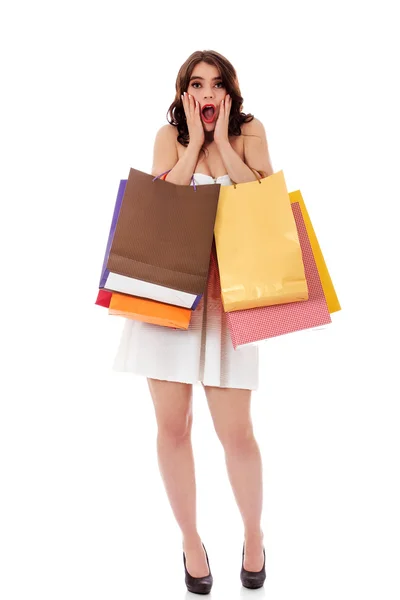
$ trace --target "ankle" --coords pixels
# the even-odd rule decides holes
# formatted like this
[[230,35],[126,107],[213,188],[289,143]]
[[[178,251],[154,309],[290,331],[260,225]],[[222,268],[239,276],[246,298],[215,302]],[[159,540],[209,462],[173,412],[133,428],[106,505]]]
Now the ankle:
[[182,535],[182,543],[184,547],[188,548],[193,547],[197,547],[201,542],[201,538],[198,532],[187,532],[183,534]]
[[244,537],[245,545],[249,544],[262,543],[264,539],[264,534],[262,530],[261,529],[251,530],[247,529],[246,531],[245,529]]

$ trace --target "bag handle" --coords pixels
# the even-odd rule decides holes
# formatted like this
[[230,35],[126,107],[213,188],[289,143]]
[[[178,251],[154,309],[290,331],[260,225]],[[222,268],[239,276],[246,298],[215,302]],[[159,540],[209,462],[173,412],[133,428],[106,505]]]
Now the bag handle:
[[267,175],[265,171],[258,171],[255,169],[251,167],[249,167],[256,175],[256,176],[260,183],[261,183],[261,179],[267,177]]
[[[153,182],[154,181],[159,178],[165,180],[166,175],[173,169],[171,169],[166,171],[160,175],[157,176],[153,178]],[[196,185],[194,180],[194,176],[192,173],[191,181],[193,181],[193,185],[195,192],[196,190]]]
[[[249,167],[256,175],[256,177],[259,183],[262,184],[261,179],[267,177],[267,176],[266,172],[262,171],[258,171],[255,169],[251,167]],[[236,187],[237,183],[232,180],[231,180],[233,184],[235,189],[236,189]]]
[[[261,179],[267,177],[266,173],[263,171],[258,171],[255,169],[251,167],[249,167],[256,175],[258,181],[261,183]],[[173,169],[170,169],[157,176],[153,178],[153,182],[154,181],[159,178],[165,180],[166,175]],[[194,180],[194,176],[192,173],[191,181],[193,181],[193,185],[195,192],[196,190],[196,185]],[[236,188],[237,183],[232,180],[232,182],[235,188]]]

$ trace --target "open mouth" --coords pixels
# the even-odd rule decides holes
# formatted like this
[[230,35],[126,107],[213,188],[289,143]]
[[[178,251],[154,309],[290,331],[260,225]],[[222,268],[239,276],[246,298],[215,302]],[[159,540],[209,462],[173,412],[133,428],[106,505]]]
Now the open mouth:
[[214,106],[212,105],[205,105],[202,110],[201,113],[202,118],[204,122],[208,123],[212,123],[214,121],[216,114],[216,110]]

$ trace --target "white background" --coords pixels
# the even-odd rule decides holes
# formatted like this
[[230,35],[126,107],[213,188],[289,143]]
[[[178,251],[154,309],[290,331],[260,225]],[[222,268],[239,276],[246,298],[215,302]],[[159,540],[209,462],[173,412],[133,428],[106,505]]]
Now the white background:
[[5,600],[21,599],[186,598],[181,540],[157,467],[155,416],[145,377],[111,371],[124,320],[94,305],[119,180],[127,177],[130,166],[150,173],[154,138],[174,97],[177,70],[194,50],[213,49],[227,57],[237,70],[246,113],[252,112],[265,125],[274,171],[283,169],[289,189],[302,192],[342,306],[329,328],[280,337],[261,344],[260,388],[253,393],[252,414],[264,468],[264,514],[267,579],[263,588],[252,592],[241,587],[240,577],[243,525],[227,477],[222,447],[216,437],[202,387],[195,386],[193,441],[197,475],[199,532],[207,549],[214,578],[211,597],[223,600],[248,596],[274,599],[398,599],[400,594],[399,389],[398,263],[399,157],[398,27],[394,2],[292,2],[202,3],[48,2],[4,2],[0,13],[1,75],[1,251],[2,261],[0,453],[0,597]]

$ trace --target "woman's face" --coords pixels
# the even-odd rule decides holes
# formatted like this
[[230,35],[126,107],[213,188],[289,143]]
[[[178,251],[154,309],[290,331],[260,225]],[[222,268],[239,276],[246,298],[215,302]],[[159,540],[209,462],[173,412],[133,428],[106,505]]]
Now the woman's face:
[[[218,117],[221,101],[226,97],[226,90],[223,84],[217,68],[213,65],[203,62],[199,62],[194,68],[189,83],[187,91],[193,98],[199,102],[200,116],[203,126],[206,131],[213,131]],[[213,104],[215,107],[215,111],[211,118],[213,122],[207,122],[202,114],[202,108],[207,104]]]

